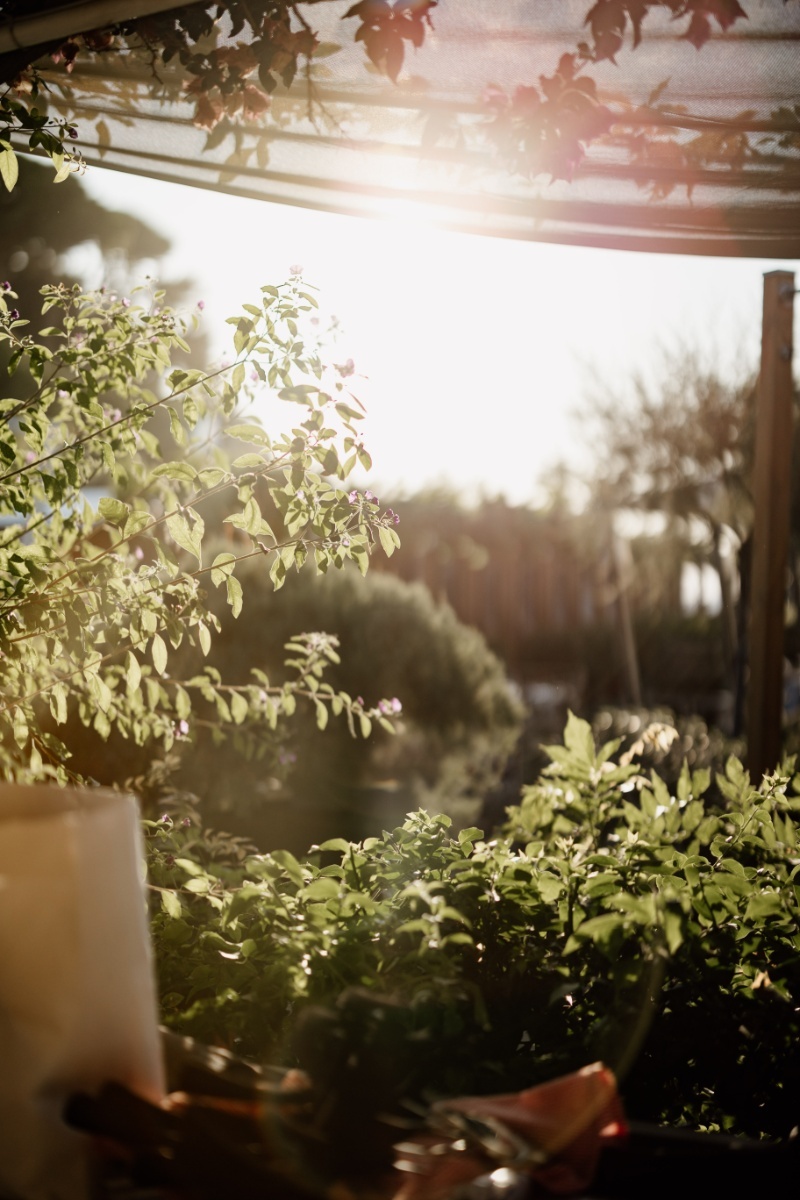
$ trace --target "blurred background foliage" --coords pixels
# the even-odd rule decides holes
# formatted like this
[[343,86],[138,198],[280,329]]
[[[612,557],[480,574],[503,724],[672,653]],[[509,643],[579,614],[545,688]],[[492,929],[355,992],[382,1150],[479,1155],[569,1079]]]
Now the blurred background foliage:
[[[593,450],[584,468],[578,453],[543,481],[538,505],[512,505],[498,496],[470,505],[441,487],[410,496],[384,497],[401,515],[402,548],[389,560],[375,555],[369,577],[316,578],[305,570],[275,595],[256,561],[248,572],[245,607],[238,623],[219,605],[223,628],[213,660],[241,678],[255,663],[280,678],[286,640],[298,629],[327,631],[339,637],[342,663],[330,680],[356,697],[396,696],[404,706],[399,738],[378,731],[363,744],[333,724],[320,735],[310,716],[298,713],[294,730],[255,738],[242,728],[225,745],[178,743],[176,785],[198,793],[208,820],[274,846],[284,843],[299,851],[333,832],[357,838],[391,825],[419,804],[451,814],[458,823],[502,821],[505,809],[544,765],[540,745],[555,738],[569,708],[592,719],[597,735],[636,738],[638,725],[653,719],[678,726],[679,740],[654,764],[670,778],[682,753],[696,766],[722,763],[728,751],[741,752],[743,587],[748,555],[753,377],[746,363],[733,377],[721,379],[708,356],[684,345],[657,356],[647,377],[596,381],[589,386],[579,423]],[[102,273],[105,286],[121,293],[144,273],[157,273],[169,243],[140,218],[108,211],[88,197],[76,177],[68,188],[54,187],[49,167],[22,160],[23,186],[0,196],[4,232],[0,275],[13,281],[21,309],[36,312],[38,290],[44,283]],[[123,742],[101,743],[74,729],[75,764],[103,781],[143,777],[152,769]],[[795,745],[792,670],[799,655],[797,570],[787,592],[787,740]],[[171,303],[191,297],[190,281],[166,282]],[[164,428],[158,430],[169,458],[182,453]],[[794,529],[800,529],[800,501],[794,500]]]

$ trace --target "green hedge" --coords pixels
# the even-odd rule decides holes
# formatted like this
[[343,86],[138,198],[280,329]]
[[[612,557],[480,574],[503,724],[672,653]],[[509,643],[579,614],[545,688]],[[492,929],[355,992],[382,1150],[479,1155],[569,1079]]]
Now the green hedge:
[[247,679],[252,665],[263,669],[277,682],[283,675],[284,644],[298,631],[323,630],[338,637],[341,665],[325,672],[329,683],[373,704],[382,696],[402,702],[402,721],[396,738],[376,727],[367,742],[351,737],[345,722],[332,720],[320,733],[312,710],[299,707],[288,740],[278,751],[280,760],[292,763],[281,790],[268,783],[275,775],[275,745],[249,741],[246,729],[221,744],[198,742],[185,755],[179,781],[202,798],[205,811],[226,827],[250,834],[262,845],[276,845],[274,822],[283,804],[300,819],[296,829],[282,825],[298,852],[333,831],[360,838],[398,820],[420,803],[441,802],[443,790],[457,797],[471,781],[476,804],[498,774],[519,729],[520,711],[502,666],[478,632],[460,623],[449,606],[436,604],[426,588],[371,571],[364,579],[354,570],[319,576],[306,568],[284,590],[273,592],[258,559],[241,570],[247,603],[238,620],[220,603],[221,629],[207,661],[233,682]]

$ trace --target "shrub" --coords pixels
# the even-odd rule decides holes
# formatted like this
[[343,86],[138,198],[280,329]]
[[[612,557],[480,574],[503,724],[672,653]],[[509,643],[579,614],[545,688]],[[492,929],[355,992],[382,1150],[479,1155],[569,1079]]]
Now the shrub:
[[[221,588],[234,615],[243,608],[243,591],[236,571],[243,560],[259,559],[276,589],[309,556],[321,570],[355,560],[364,571],[375,545],[390,553],[398,543],[392,514],[382,513],[368,496],[339,487],[356,464],[370,465],[359,431],[362,414],[342,369],[324,363],[308,320],[318,303],[297,274],[283,284],[263,287],[258,302],[233,318],[233,361],[205,371],[172,367],[172,354],[190,349],[184,336],[195,322],[165,307],[163,293],[136,289],[132,299],[60,285],[44,287],[42,311],[53,323],[32,336],[8,280],[0,284],[0,345],[7,354],[7,375],[24,367],[28,383],[22,396],[0,398],[0,597],[0,778],[70,781],[81,776],[62,737],[70,711],[102,740],[114,734],[132,744],[169,751],[176,738],[190,732],[197,708],[205,705],[212,727],[259,727],[263,738],[305,698],[323,725],[332,710],[368,734],[374,720],[388,724],[386,713],[335,695],[321,675],[336,655],[332,642],[297,640],[290,651],[291,678],[276,688],[261,672],[231,685],[204,662],[218,618],[209,610],[206,588]],[[297,424],[286,435],[270,436],[253,411],[257,400],[272,396],[292,404]],[[239,538],[209,563],[204,542],[208,506]],[[175,674],[176,652],[190,645],[199,653],[196,673]],[[165,454],[160,431],[168,427],[175,457]],[[274,531],[266,517],[275,510],[281,518]]]
[[[256,564],[243,564],[239,574],[248,599],[247,611],[235,622],[221,604],[215,605],[222,625],[208,660],[232,681],[246,680],[253,665],[281,680],[284,644],[294,631],[324,629],[336,637],[343,664],[328,667],[327,677],[334,688],[352,696],[381,694],[402,701],[401,737],[376,729],[368,743],[352,737],[344,723],[331,723],[320,735],[312,712],[299,713],[282,757],[295,760],[287,783],[299,822],[313,807],[337,833],[348,833],[345,820],[354,826],[352,837],[378,831],[386,817],[370,818],[370,785],[391,780],[397,805],[392,825],[425,798],[439,802],[444,788],[452,800],[472,782],[476,805],[482,788],[489,785],[517,731],[520,712],[501,664],[478,632],[460,623],[449,606],[437,605],[425,587],[373,572],[363,579],[354,570],[317,575],[306,569],[293,579],[291,588],[277,593],[265,586]],[[262,845],[275,845],[271,825],[281,792],[265,789],[264,780],[274,776],[273,764],[254,753],[243,763],[235,731],[228,741],[212,747],[200,739],[187,752],[178,780],[202,797],[204,812],[227,827],[246,832]],[[293,844],[299,852],[325,833],[300,825]]]
[[[148,825],[152,883],[162,900],[153,920],[164,1008],[170,1025],[254,1055],[292,1060],[291,1031],[310,1004],[332,1004],[353,985],[396,1000],[391,1021],[403,1092],[419,1094],[513,1090],[601,1057],[622,1074],[629,1111],[636,1117],[758,1134],[786,1134],[795,1120],[792,1088],[800,1067],[796,1006],[800,988],[797,863],[798,781],[787,768],[754,788],[735,758],[716,781],[720,802],[709,799],[710,772],[683,770],[673,795],[655,772],[646,780],[633,762],[614,761],[616,742],[596,750],[588,724],[570,716],[563,745],[548,748],[553,762],[510,813],[506,835],[487,842],[476,828],[451,836],[447,817],[415,813],[393,831],[357,844],[334,838],[300,861],[284,851],[219,860],[193,827],[165,820]],[[331,1053],[341,1051],[341,1021],[330,1023]],[[315,1053],[325,1060],[325,1024]]]

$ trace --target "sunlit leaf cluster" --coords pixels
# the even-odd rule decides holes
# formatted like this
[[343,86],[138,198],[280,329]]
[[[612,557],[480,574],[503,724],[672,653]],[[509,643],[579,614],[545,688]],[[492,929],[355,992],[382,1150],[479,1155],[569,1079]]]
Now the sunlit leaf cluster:
[[[208,588],[222,588],[235,617],[245,601],[235,567],[244,558],[263,557],[265,572],[276,588],[311,554],[320,570],[352,560],[365,572],[370,552],[389,538],[395,547],[394,514],[383,513],[365,495],[341,486],[354,463],[370,463],[360,432],[362,409],[342,371],[326,365],[303,323],[317,301],[297,275],[280,287],[264,287],[260,300],[234,319],[234,358],[209,371],[173,366],[173,354],[189,350],[185,335],[195,318],[182,318],[165,305],[161,292],[137,291],[130,298],[57,286],[44,288],[44,309],[53,323],[34,338],[16,309],[10,284],[4,284],[0,304],[0,336],[10,347],[10,372],[25,363],[31,382],[28,396],[0,401],[0,634],[4,655],[0,686],[0,760],[6,777],[68,777],[67,750],[57,735],[72,708],[104,738],[113,730],[141,745],[154,739],[168,749],[175,738],[189,735],[194,698],[202,698],[220,725],[273,727],[304,696],[313,704],[322,727],[331,708],[366,733],[379,711],[334,691],[321,679],[326,663],[338,661],[334,639],[303,633],[289,648],[291,682],[275,685],[256,671],[251,683],[228,686],[211,666],[187,679],[173,673],[173,652],[191,645],[207,656],[218,620],[207,604]],[[284,435],[268,434],[255,411],[257,397],[273,394],[295,403],[298,423]],[[208,563],[203,548],[208,513],[230,530],[229,549]]]

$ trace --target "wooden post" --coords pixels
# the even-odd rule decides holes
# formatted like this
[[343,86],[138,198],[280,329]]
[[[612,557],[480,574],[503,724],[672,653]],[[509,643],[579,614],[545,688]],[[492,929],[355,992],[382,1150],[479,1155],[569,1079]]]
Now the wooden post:
[[629,599],[629,590],[633,572],[633,563],[629,543],[625,542],[614,533],[612,528],[612,552],[616,584],[616,595],[628,696],[631,704],[638,708],[642,708],[642,695],[638,659]]
[[765,771],[773,770],[780,760],[783,701],[783,662],[784,618],[790,515],[792,428],[792,356],[794,273],[775,270],[764,275],[761,364],[756,403],[754,482],[754,516],[748,699],[748,766],[755,783],[759,783]]

